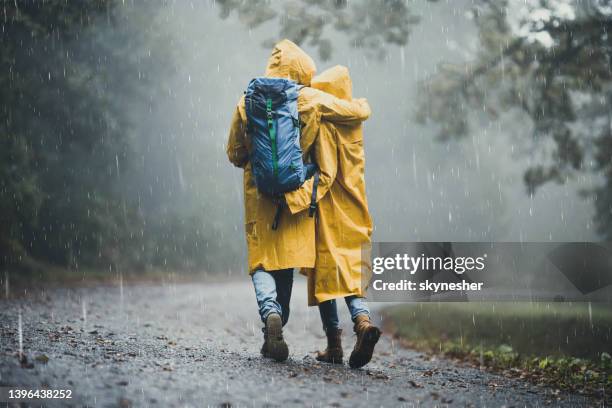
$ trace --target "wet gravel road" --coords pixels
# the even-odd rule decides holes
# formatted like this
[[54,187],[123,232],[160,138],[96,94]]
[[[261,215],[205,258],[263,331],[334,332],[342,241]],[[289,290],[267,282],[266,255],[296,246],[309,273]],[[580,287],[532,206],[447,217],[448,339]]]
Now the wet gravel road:
[[[73,400],[57,401],[49,406],[140,406],[163,407],[186,406],[472,406],[507,407],[540,406],[586,406],[590,402],[578,396],[553,394],[551,390],[504,378],[475,369],[458,366],[446,360],[432,359],[420,353],[399,348],[389,336],[383,336],[371,363],[361,370],[315,362],[313,352],[324,345],[317,309],[306,307],[305,286],[302,279],[298,279],[294,288],[291,317],[286,332],[291,357],[284,364],[262,359],[259,354],[262,339],[253,290],[247,277],[234,283],[118,286],[53,290],[44,294],[20,299],[0,301],[0,384],[30,388],[48,387],[73,390]],[[19,346],[18,314],[22,319],[24,350],[29,359],[25,367],[21,367],[15,355]],[[343,339],[346,355],[352,349],[354,337],[347,323]],[[341,318],[347,322],[348,313],[341,309]]]

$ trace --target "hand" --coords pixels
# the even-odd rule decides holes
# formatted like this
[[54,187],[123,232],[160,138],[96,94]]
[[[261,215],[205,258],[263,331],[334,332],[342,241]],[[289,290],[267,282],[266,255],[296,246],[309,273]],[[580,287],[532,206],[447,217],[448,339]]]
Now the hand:
[[355,98],[354,101],[358,103],[364,110],[368,114],[365,116],[369,117],[371,114],[371,109],[369,104],[366,98]]

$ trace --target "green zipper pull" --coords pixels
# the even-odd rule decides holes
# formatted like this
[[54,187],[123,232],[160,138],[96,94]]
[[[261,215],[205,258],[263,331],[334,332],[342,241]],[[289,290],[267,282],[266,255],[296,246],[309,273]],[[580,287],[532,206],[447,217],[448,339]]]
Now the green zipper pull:
[[266,102],[266,107],[267,121],[272,149],[273,170],[275,177],[278,177],[278,164],[277,151],[276,134],[276,130],[274,124],[272,110],[272,101],[269,97]]

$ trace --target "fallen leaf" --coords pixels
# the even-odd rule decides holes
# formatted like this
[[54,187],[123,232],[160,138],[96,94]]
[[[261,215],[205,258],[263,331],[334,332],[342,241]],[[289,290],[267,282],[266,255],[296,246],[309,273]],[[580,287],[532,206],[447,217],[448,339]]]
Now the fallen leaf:
[[408,380],[408,383],[414,388],[422,388],[423,386],[419,384],[418,384],[414,381],[412,380]]
[[35,357],[36,362],[37,361],[44,364],[48,363],[49,359],[45,354],[41,354]]
[[384,379],[386,380],[391,378],[387,375],[381,372],[375,372],[368,370],[366,371],[367,375],[371,376],[377,379]]
[[18,354],[17,352],[17,357],[20,363],[21,367],[26,369],[30,369],[34,368],[34,365],[28,361],[27,356],[23,353],[19,352]]
[[120,398],[118,402],[118,406],[121,408],[130,408],[133,406],[132,401],[126,398]]

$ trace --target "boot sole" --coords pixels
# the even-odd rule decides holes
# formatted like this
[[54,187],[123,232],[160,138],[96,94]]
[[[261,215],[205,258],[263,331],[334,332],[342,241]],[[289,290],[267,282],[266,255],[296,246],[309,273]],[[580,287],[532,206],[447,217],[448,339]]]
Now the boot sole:
[[268,339],[267,344],[267,356],[279,362],[285,361],[288,357],[289,353],[288,347],[282,336],[282,322],[280,318],[276,316],[272,316],[267,319],[266,330]]
[[352,368],[359,368],[364,366],[370,362],[372,357],[375,346],[379,340],[381,332],[377,327],[372,327],[368,329],[365,335],[362,343],[361,352],[358,353],[354,351],[351,354],[349,361],[349,366]]

